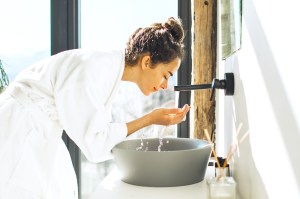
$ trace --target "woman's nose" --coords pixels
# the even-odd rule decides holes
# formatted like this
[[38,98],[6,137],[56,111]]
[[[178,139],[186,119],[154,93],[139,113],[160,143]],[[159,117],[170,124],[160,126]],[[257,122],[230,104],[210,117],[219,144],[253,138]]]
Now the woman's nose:
[[168,81],[167,80],[163,81],[163,83],[161,85],[162,90],[163,89],[167,89],[168,87]]

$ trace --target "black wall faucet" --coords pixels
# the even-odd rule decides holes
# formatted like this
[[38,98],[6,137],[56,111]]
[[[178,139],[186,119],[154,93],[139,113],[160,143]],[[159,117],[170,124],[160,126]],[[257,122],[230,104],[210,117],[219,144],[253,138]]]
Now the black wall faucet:
[[225,95],[230,95],[230,96],[234,95],[234,73],[225,73],[224,75],[224,79],[221,80],[217,79],[214,78],[211,84],[207,84],[189,85],[182,85],[174,86],[174,90],[177,91],[187,91],[203,89],[212,89],[212,91],[210,99],[211,100],[213,99],[215,91],[215,89],[223,89],[225,93]]

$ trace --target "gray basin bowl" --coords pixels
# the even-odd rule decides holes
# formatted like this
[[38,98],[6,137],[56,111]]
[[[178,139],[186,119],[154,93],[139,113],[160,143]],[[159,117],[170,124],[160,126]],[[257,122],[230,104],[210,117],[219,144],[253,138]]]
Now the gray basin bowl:
[[149,138],[147,139],[136,139],[124,141],[118,144],[112,149],[112,153],[117,166],[121,174],[122,181],[130,184],[142,186],[159,187],[167,187],[189,185],[202,181],[204,179],[206,170],[211,152],[210,144],[207,141],[187,138],[165,138],[161,139],[157,138]]

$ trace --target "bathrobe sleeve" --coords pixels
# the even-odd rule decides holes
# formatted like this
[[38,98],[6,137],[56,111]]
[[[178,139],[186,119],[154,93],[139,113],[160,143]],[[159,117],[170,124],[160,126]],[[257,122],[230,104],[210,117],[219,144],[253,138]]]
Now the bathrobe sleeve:
[[[125,123],[111,123],[109,118],[111,118],[107,100],[116,88],[121,77],[122,70],[107,69],[121,63],[114,61],[115,60],[120,60],[121,58],[109,54],[102,58],[98,55],[90,56],[79,56],[79,58],[73,58],[75,64],[69,63],[71,66],[61,73],[66,73],[58,75],[56,81],[57,87],[55,97],[55,101],[57,108],[59,119],[63,128],[69,136],[77,145],[81,150],[89,161],[98,162],[105,160],[110,157],[111,151],[114,145],[126,138],[127,134],[127,127]],[[105,65],[104,70],[102,65]]]

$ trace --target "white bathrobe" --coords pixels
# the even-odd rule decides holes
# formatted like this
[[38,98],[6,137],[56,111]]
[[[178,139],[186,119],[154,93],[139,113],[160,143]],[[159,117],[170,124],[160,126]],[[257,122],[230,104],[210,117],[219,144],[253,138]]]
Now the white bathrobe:
[[69,199],[78,197],[76,177],[68,151],[61,138],[64,129],[72,140],[77,144],[89,161],[98,162],[105,160],[110,154],[111,148],[126,137],[127,133],[126,123],[110,123],[110,108],[112,99],[120,83],[124,68],[124,55],[122,51],[101,52],[78,49],[63,52],[46,59],[33,65],[21,72],[14,82],[0,95],[0,199],[33,199],[37,198],[50,199]]

